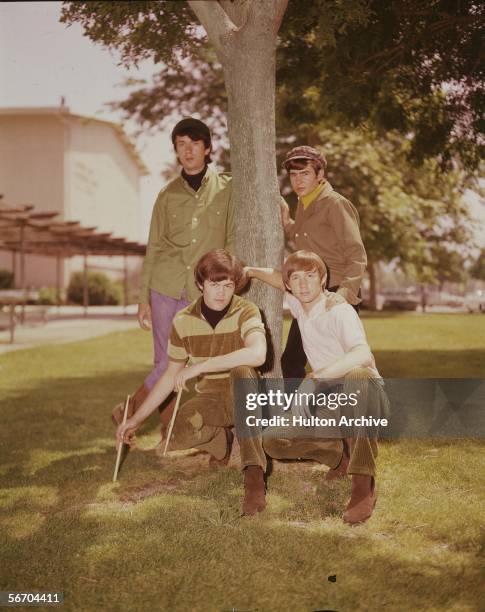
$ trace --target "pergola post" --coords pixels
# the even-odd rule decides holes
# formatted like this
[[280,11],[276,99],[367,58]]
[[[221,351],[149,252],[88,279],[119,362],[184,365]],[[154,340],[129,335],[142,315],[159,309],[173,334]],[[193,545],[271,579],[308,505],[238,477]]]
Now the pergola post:
[[61,300],[61,255],[60,251],[57,251],[56,256],[56,291],[57,311],[59,312]]
[[11,262],[11,269],[13,276],[13,288],[15,288],[16,274],[16,253],[15,249],[12,249],[11,253],[12,257]]
[[125,253],[123,256],[123,297],[124,311],[124,315],[128,314],[127,313],[128,299],[128,278],[127,261],[127,257]]
[[83,296],[84,316],[87,316],[89,302],[88,283],[88,275],[87,254],[85,250],[83,257],[84,262],[83,273]]
[[26,289],[25,284],[25,242],[24,238],[25,226],[25,222],[21,221],[20,224],[20,289],[22,293],[22,298],[21,313],[20,320],[23,325],[25,318],[25,293]]

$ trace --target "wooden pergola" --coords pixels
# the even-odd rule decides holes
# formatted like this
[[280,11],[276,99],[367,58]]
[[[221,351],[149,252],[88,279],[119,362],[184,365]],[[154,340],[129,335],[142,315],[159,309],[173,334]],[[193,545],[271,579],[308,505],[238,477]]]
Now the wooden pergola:
[[57,262],[56,279],[57,300],[60,304],[61,259],[77,256],[82,256],[84,260],[83,305],[87,314],[88,300],[88,287],[87,278],[88,266],[87,259],[89,255],[104,256],[122,256],[124,261],[123,271],[124,279],[124,305],[127,306],[127,257],[132,256],[142,257],[145,253],[145,245],[113,236],[109,233],[97,231],[97,227],[84,227],[77,221],[56,221],[55,218],[59,213],[53,211],[43,212],[36,212],[33,205],[27,204],[13,206],[0,202],[0,250],[10,251],[12,255],[12,271],[17,271],[16,258],[19,257],[19,281],[17,285],[21,293],[25,293],[25,256],[29,254],[55,257]]

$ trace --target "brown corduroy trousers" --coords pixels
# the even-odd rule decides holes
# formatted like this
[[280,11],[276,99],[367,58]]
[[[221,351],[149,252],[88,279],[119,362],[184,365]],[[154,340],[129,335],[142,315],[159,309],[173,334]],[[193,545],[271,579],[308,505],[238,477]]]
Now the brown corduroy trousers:
[[[342,458],[344,448],[343,439],[310,437],[306,438],[291,438],[279,437],[273,432],[266,430],[263,439],[264,448],[267,454],[276,459],[305,459],[314,460],[333,468],[338,466]],[[366,368],[355,368],[344,377],[343,393],[354,393],[358,391],[359,403],[355,416],[366,416],[370,414],[377,416],[385,415],[388,407],[387,397],[378,379],[373,378],[371,372]],[[377,437],[369,438],[364,432],[364,428],[353,430],[351,437],[350,452],[349,474],[355,474],[376,476],[376,460],[378,453]]]
[[[222,459],[226,452],[227,443],[224,427],[234,427],[234,400],[233,387],[234,381],[238,378],[257,380],[258,376],[255,370],[248,366],[242,366],[232,369],[230,377],[217,379],[205,379],[196,385],[197,395],[185,402],[180,408],[175,421],[169,448],[171,450],[178,450],[196,448],[209,453],[217,459]],[[261,436],[252,434],[237,438],[240,446],[241,464],[242,469],[250,465],[258,465],[266,472],[266,456],[263,449]]]

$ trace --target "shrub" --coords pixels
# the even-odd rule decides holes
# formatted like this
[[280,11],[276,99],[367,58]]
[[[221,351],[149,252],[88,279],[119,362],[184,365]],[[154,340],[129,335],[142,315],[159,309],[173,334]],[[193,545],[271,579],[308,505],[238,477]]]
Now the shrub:
[[53,305],[57,304],[57,291],[55,287],[42,287],[39,291],[37,302],[37,304],[42,305]]
[[11,272],[5,269],[0,269],[0,289],[10,289],[14,288],[14,274]]
[[[109,279],[105,274],[97,272],[88,272],[88,293],[90,305],[119,305],[122,301],[122,295],[118,286]],[[69,301],[78,304],[83,304],[83,272],[74,272],[71,276],[67,292],[67,297]]]

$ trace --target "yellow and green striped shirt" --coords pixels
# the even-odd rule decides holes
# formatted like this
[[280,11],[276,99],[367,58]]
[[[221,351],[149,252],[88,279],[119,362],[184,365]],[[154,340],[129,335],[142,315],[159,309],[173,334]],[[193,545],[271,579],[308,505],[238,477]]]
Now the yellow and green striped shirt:
[[[216,356],[221,356],[245,347],[244,341],[248,334],[255,331],[265,334],[265,331],[260,312],[256,305],[240,296],[234,295],[229,310],[214,329],[204,318],[201,312],[202,297],[177,313],[173,321],[168,348],[168,356],[171,361],[184,362],[188,360],[190,364],[195,364]],[[229,371],[203,375],[204,378],[225,378],[229,376]]]

